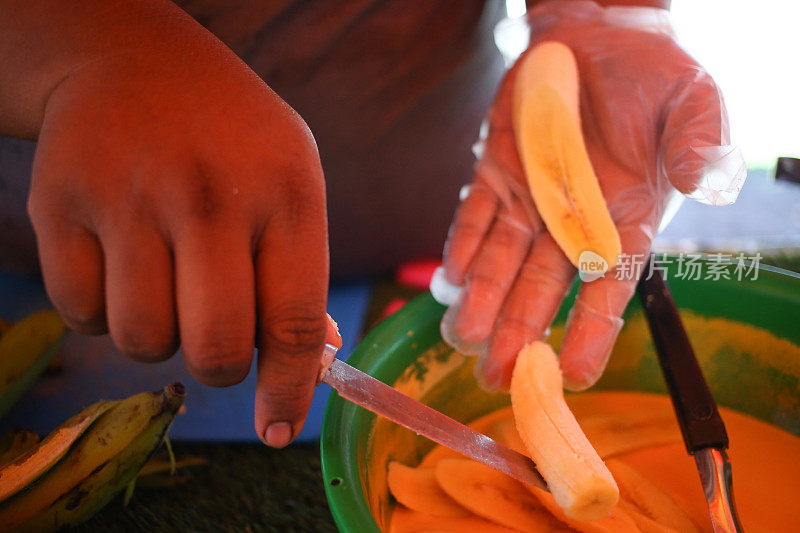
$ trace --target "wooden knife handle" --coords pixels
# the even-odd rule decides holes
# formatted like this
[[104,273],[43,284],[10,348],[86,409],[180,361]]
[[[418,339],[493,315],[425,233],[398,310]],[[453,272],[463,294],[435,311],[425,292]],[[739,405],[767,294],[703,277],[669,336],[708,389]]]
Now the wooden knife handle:
[[657,264],[652,254],[647,267],[643,272],[637,287],[637,292],[649,324],[660,364],[680,426],[686,447],[690,454],[708,447],[723,449],[728,448],[728,436],[722,419],[703,375],[681,321],[676,305],[659,269],[654,268]]

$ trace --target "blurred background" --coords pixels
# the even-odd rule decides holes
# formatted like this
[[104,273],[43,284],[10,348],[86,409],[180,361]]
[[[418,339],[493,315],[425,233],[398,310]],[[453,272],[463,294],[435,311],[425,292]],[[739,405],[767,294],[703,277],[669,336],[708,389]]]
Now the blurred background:
[[766,0],[756,4],[740,1],[707,0],[702,2],[687,0],[673,0],[671,16],[680,41],[711,73],[723,91],[729,114],[732,139],[743,151],[749,170],[748,178],[737,202],[732,206],[712,208],[689,201],[685,202],[671,223],[655,242],[657,249],[686,250],[711,249],[778,252],[790,253],[800,245],[800,185],[783,180],[774,180],[777,157],[785,156],[800,157],[800,103],[798,99],[800,72],[793,58],[798,46],[795,22],[800,16],[800,4],[776,0]]
[[671,15],[681,43],[709,70],[723,90],[730,117],[733,138],[741,147],[751,168],[772,167],[778,155],[800,156],[800,104],[797,96],[800,83],[800,72],[793,58],[798,48],[796,22],[800,16],[800,4],[778,0],[764,0],[757,4],[741,1],[706,0],[702,2],[687,0],[673,0]]

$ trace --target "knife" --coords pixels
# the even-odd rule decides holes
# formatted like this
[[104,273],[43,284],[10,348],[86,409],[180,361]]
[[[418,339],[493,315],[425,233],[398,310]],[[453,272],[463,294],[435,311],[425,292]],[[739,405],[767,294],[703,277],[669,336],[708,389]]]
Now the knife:
[[733,495],[731,465],[727,455],[728,438],[725,426],[703,375],[683,326],[675,303],[652,254],[648,266],[637,285],[637,291],[651,331],[659,361],[672,401],[688,453],[694,457],[700,476],[715,533],[743,532],[737,515]]
[[323,359],[320,375],[320,381],[327,383],[342,397],[358,405],[387,418],[437,443],[452,449],[470,458],[485,464],[518,480],[550,492],[531,459],[505,446],[432,408],[417,401],[388,385],[332,356],[335,350],[325,350],[330,356]]

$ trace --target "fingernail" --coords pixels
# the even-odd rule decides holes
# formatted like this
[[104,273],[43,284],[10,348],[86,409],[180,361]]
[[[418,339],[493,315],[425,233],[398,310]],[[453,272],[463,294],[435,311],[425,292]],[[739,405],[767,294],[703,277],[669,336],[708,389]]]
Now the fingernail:
[[279,421],[271,424],[264,433],[264,442],[269,446],[275,448],[284,448],[292,441],[292,427],[290,423],[285,421]]
[[495,360],[482,356],[476,363],[476,376],[479,386],[484,390],[488,392],[496,392],[501,386],[502,378],[502,374],[501,370],[494,361]]
[[500,372],[496,370],[490,365],[485,365],[482,372],[483,380],[485,387],[491,390],[496,390],[500,385],[501,377]]
[[579,392],[587,389],[593,386],[602,376],[609,359],[612,349],[608,349],[602,359],[588,367],[581,366],[576,368],[568,367],[565,371],[562,367],[562,372],[564,388],[570,391]]
[[434,299],[439,303],[446,306],[451,306],[457,301],[463,290],[463,287],[452,284],[447,280],[444,267],[438,267],[434,272],[430,282],[429,289]]
[[563,355],[571,353],[562,349],[561,356],[559,360],[562,372],[563,385],[566,390],[573,391],[581,391],[589,388],[598,380],[601,375],[605,365],[601,361],[599,365],[593,361],[585,359],[581,359]]
[[573,392],[580,392],[585,390],[589,388],[593,385],[596,380],[589,376],[582,376],[576,379],[572,379],[565,375],[563,378],[563,388],[568,391]]

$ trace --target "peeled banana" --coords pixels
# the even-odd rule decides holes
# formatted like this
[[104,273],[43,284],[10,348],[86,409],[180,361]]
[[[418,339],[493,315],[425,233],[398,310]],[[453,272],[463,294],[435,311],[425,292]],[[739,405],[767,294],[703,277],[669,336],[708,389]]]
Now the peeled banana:
[[536,340],[519,351],[510,386],[512,406],[518,431],[530,455],[546,482],[555,500],[569,518],[586,521],[598,520],[608,515],[619,499],[619,490],[610,472],[587,439],[564,400],[562,376],[557,358],[550,345]]
[[56,311],[48,310],[35,313],[12,325],[0,337],[0,418],[4,415],[17,400],[29,389],[44,370],[57,351],[66,327]]
[[[664,528],[683,533],[695,533],[700,531],[682,508],[672,500],[668,494],[663,491],[634,468],[619,459],[610,459],[608,465],[615,477],[619,480],[621,493],[623,498],[622,503],[629,508],[637,522],[648,523],[648,520],[659,524]],[[639,526],[644,531],[645,527]],[[646,529],[654,529],[652,526]]]
[[513,120],[517,147],[535,204],[549,232],[572,263],[583,271],[605,270],[614,266],[621,251],[620,237],[607,205],[588,153],[581,128],[579,105],[579,75],[576,60],[570,48],[560,42],[546,41],[535,46],[520,62],[515,83]]
[[549,532],[559,527],[559,523],[520,482],[488,466],[469,459],[443,459],[436,464],[435,471],[436,479],[444,492],[461,505],[476,515],[493,522],[519,531],[532,532]]
[[604,460],[639,449],[662,445],[682,442],[681,433],[671,409],[658,411],[642,409],[628,411],[621,414],[610,414],[582,417],[580,426],[600,457]]
[[387,482],[389,490],[396,500],[410,509],[432,515],[447,518],[460,518],[470,516],[471,512],[451,498],[442,488],[436,478],[435,468],[420,467],[416,468],[410,467],[395,461],[391,461],[388,468]]
[[161,443],[185,396],[184,387],[178,382],[156,392],[139,394],[120,401],[100,402],[91,406],[56,430],[35,449],[0,469],[0,531],[52,531],[79,524],[89,518],[116,494],[130,484],[144,464]]

